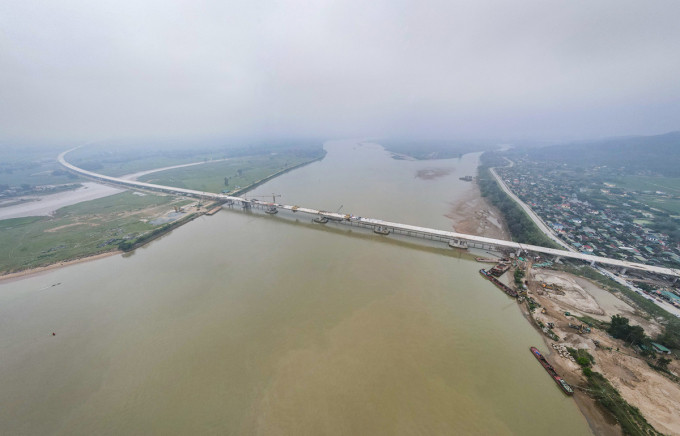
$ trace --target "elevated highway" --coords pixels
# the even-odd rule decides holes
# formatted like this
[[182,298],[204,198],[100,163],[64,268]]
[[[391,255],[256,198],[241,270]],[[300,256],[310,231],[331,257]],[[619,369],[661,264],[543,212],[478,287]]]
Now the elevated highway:
[[403,235],[447,242],[451,246],[463,248],[503,249],[511,251],[524,251],[546,255],[556,258],[571,258],[594,264],[608,265],[624,270],[636,270],[675,278],[680,277],[680,270],[666,267],[656,266],[585,254],[573,251],[523,244],[515,242],[484,237],[393,222],[372,218],[361,217],[290,205],[269,202],[226,195],[147,183],[107,176],[79,168],[67,162],[65,157],[72,149],[61,153],[58,157],[59,163],[71,171],[99,182],[112,184],[135,189],[140,189],[211,200],[232,204],[238,204],[245,208],[257,207],[269,209],[286,210],[295,213],[310,215],[316,218],[351,225],[381,230]]

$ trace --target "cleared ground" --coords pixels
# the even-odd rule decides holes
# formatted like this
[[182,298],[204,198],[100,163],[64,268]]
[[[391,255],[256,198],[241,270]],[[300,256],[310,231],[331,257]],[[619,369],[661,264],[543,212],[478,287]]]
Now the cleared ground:
[[[632,324],[641,325],[649,335],[654,336],[662,330],[660,324],[646,318],[632,306],[624,301],[617,299],[588,280],[564,272],[543,270],[535,270],[529,279],[530,287],[529,293],[546,311],[536,310],[533,316],[544,324],[555,323],[554,332],[562,339],[557,343],[576,349],[586,349],[595,359],[593,370],[602,373],[628,403],[638,408],[650,424],[665,434],[680,434],[680,417],[677,413],[680,408],[680,385],[649,366],[646,361],[620,340],[614,339],[605,332],[594,328],[590,333],[580,333],[568,324],[583,324],[573,316],[584,315],[608,321],[612,315],[618,314],[629,318]],[[585,386],[586,382],[579,365],[549,348],[551,361],[571,384]],[[677,373],[680,366],[676,359],[668,368]],[[543,289],[541,282],[557,286],[557,290]],[[546,338],[547,344],[555,343]],[[569,312],[572,316],[565,316],[565,312]]]

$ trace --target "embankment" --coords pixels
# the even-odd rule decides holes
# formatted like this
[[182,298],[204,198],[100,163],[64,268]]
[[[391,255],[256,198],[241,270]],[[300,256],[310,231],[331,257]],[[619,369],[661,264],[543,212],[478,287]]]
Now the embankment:
[[482,197],[487,198],[502,214],[513,241],[540,246],[556,248],[561,248],[556,244],[541,231],[530,218],[513,199],[508,196],[497,183],[490,171],[489,160],[487,153],[484,153],[481,158],[482,162],[479,168],[478,182]]

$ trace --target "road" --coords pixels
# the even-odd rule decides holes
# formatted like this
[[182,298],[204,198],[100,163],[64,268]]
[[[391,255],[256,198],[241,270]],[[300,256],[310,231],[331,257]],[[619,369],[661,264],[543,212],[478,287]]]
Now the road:
[[283,204],[273,203],[263,201],[207,192],[146,183],[107,176],[82,169],[67,162],[64,157],[72,149],[58,155],[58,160],[64,167],[79,174],[103,183],[115,184],[133,188],[157,191],[172,194],[201,198],[224,202],[231,201],[241,203],[244,207],[259,206],[273,206],[279,209],[321,217],[337,222],[357,223],[375,227],[383,227],[409,235],[417,237],[435,237],[441,240],[456,241],[466,241],[471,244],[484,245],[503,248],[514,251],[520,250],[552,256],[557,258],[562,257],[573,258],[594,264],[599,263],[613,266],[624,269],[634,269],[657,274],[674,277],[680,277],[680,270],[579,253],[574,250],[564,250],[523,244],[515,242],[422,227],[399,223],[385,221],[378,219],[360,217]]
[[[504,192],[512,198],[524,211],[540,229],[544,234],[556,243],[568,250],[574,252],[578,251],[576,249],[560,239],[531,208],[514,194],[507,186],[495,170],[495,168],[489,168],[492,174]],[[510,163],[509,167],[513,166],[514,162],[506,158]]]

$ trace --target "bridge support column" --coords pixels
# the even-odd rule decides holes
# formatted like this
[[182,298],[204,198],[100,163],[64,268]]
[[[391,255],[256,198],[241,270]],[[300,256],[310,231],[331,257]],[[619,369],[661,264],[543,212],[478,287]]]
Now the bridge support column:
[[554,259],[554,263],[557,263],[561,261],[562,257],[560,256],[556,256]]
[[458,248],[467,249],[468,245],[467,241],[463,240],[455,239],[450,239],[448,245],[453,248]]
[[594,267],[596,266],[596,262],[595,261],[591,261],[590,264],[593,268]]
[[622,275],[625,275],[627,271],[627,268],[623,268],[620,270],[620,274]]

